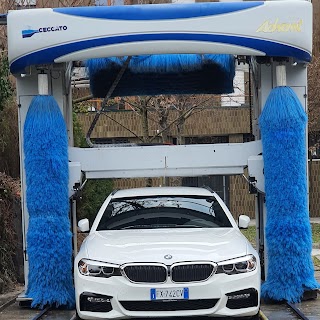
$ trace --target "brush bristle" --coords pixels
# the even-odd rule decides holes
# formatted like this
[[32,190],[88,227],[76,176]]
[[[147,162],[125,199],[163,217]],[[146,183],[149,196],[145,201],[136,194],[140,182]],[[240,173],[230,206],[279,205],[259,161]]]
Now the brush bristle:
[[[133,56],[127,69],[112,95],[113,96],[149,95],[170,94],[216,94],[229,93],[233,92],[233,81],[235,70],[234,57],[230,55],[221,55],[207,54],[203,55],[189,54],[167,54],[165,55],[155,55]],[[96,97],[104,97],[107,93],[109,89],[120,70],[126,58],[111,57],[113,58],[107,58],[91,59],[86,62],[92,94]]]
[[69,213],[68,184],[68,149],[66,125],[58,105],[52,96],[36,96],[32,101],[28,111],[24,127],[24,145],[26,180],[26,201],[29,214],[29,223],[27,236],[29,269],[28,280],[27,296],[33,299],[31,306],[41,308],[47,305],[72,307],[74,303],[74,290],[72,282],[72,252]]
[[262,136],[266,198],[267,215],[266,234],[268,261],[267,281],[262,285],[262,297],[269,300],[296,302],[300,301],[305,290],[312,290],[320,287],[314,277],[314,269],[311,254],[312,246],[311,229],[309,218],[307,193],[306,132],[307,117],[298,98],[292,89],[288,87],[277,87],[271,91],[259,120]]

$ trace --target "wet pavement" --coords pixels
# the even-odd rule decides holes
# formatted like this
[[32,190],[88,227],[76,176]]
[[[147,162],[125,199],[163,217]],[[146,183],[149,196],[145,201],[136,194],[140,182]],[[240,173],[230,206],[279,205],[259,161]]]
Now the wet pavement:
[[[298,319],[291,309],[285,304],[266,304],[261,301],[261,310],[266,317],[270,320],[294,320]],[[318,299],[305,301],[295,304],[296,307],[310,320],[320,320],[320,296],[318,293]],[[316,271],[315,274],[316,279],[320,284],[320,271]]]
[[[26,308],[20,308],[17,302],[14,303],[0,313],[0,319],[3,320],[30,320],[32,319],[39,314],[40,311],[38,310]],[[73,310],[52,310],[44,317],[41,319],[52,320],[70,320],[75,313],[75,311]]]
[[[266,305],[262,303],[261,310],[266,317],[270,320],[294,320],[299,319],[294,313],[286,304],[272,305]],[[316,300],[305,301],[294,305],[310,320],[320,320],[320,298],[320,297]]]

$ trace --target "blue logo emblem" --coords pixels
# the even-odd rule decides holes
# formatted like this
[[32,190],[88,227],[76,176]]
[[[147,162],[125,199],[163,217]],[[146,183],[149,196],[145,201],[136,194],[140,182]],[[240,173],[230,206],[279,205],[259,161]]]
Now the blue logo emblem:
[[38,29],[30,29],[22,30],[22,38],[29,38],[33,36],[34,34],[39,33],[43,33],[61,31],[65,31],[67,30],[67,26],[63,25],[61,26],[56,26],[42,27]]
[[22,30],[22,38],[28,38],[33,36],[34,34],[39,33],[39,30],[36,30],[28,29],[26,30]]

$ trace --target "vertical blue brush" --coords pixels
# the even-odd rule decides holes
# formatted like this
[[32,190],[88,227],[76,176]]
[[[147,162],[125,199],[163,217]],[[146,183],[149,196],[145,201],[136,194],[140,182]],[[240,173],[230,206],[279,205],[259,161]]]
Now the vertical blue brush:
[[33,98],[28,111],[24,127],[24,146],[26,181],[26,199],[29,216],[29,223],[27,235],[27,250],[29,262],[28,287],[26,295],[32,299],[32,307],[41,308],[47,305],[72,307],[74,303],[74,290],[72,280],[72,252],[69,213],[68,184],[68,147],[66,126],[58,104],[52,96],[48,95],[48,75],[39,73],[38,80],[39,95]]
[[271,91],[259,120],[262,136],[264,167],[267,212],[266,233],[268,260],[267,280],[262,287],[262,297],[269,300],[295,302],[300,301],[305,291],[313,290],[319,287],[314,275],[314,269],[311,256],[312,244],[311,228],[309,219],[307,191],[307,178],[306,129],[307,117],[298,98],[292,89],[286,86],[286,70],[284,65],[276,66],[277,78],[277,87]]

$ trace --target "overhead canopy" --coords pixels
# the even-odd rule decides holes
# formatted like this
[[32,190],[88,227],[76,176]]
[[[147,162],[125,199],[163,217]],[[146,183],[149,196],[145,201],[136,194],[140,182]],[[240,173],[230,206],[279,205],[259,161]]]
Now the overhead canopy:
[[298,61],[310,61],[312,46],[312,4],[308,1],[265,1],[176,4],[99,7],[61,8],[52,9],[48,8],[10,11],[7,16],[9,61],[12,74],[22,73],[27,66],[75,61],[82,61],[92,58],[154,54],[225,54],[282,57],[290,57]]

